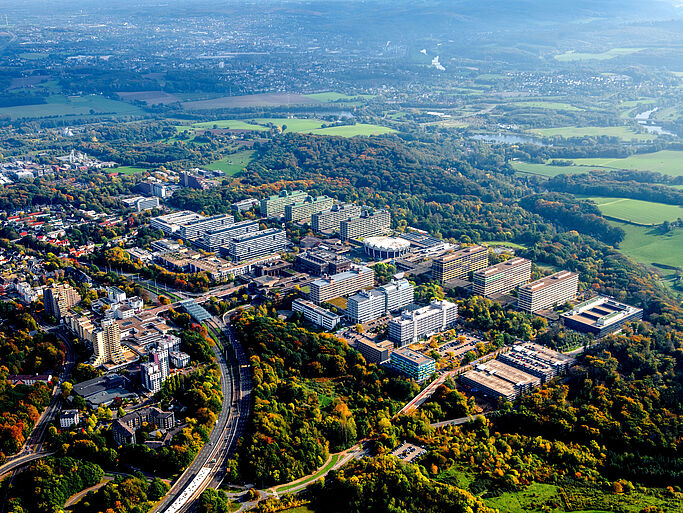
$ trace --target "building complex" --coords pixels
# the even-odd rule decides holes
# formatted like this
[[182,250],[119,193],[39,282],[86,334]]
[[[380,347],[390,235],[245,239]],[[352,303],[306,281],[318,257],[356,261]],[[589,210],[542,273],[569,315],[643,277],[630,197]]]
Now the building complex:
[[470,272],[475,272],[488,266],[488,248],[478,245],[474,245],[456,251],[434,259],[432,262],[432,278],[440,283],[444,283],[454,279],[467,279]]
[[475,294],[487,296],[494,294],[502,294],[510,292],[518,286],[527,283],[531,277],[531,261],[523,258],[512,258],[506,261],[478,270],[473,273],[473,289]]
[[311,214],[312,229],[317,232],[336,231],[340,230],[340,223],[350,219],[360,217],[361,213],[361,209],[358,205],[350,204],[339,204],[333,205],[330,209]]
[[383,235],[389,232],[391,225],[391,216],[389,212],[385,210],[381,210],[373,212],[368,210],[363,210],[360,216],[346,220],[340,221],[340,236],[342,240],[347,240],[351,239],[356,240],[362,239],[366,237],[379,236]]
[[312,215],[329,209],[334,205],[334,200],[327,196],[316,196],[318,197],[307,196],[301,201],[289,204],[285,206],[285,220],[289,222],[296,222],[306,219],[310,219]]
[[427,357],[408,348],[401,348],[391,352],[390,359],[392,368],[408,377],[413,379],[417,382],[422,382],[431,376],[436,370],[435,360],[431,358]]
[[313,281],[310,285],[310,300],[317,304],[335,298],[349,295],[374,285],[374,271],[368,267],[362,266],[358,266],[347,271]]
[[407,306],[413,302],[414,298],[414,285],[404,279],[401,279],[369,291],[362,291],[350,297],[347,302],[346,316],[354,323],[364,323],[378,318],[390,312],[398,310]]
[[295,299],[292,304],[292,310],[295,312],[301,312],[307,320],[327,330],[331,330],[337,327],[341,321],[341,317],[321,307],[310,301],[302,299]]
[[574,299],[578,289],[578,274],[567,271],[561,271],[519,287],[518,294],[518,309],[532,313],[542,310],[547,309]]
[[642,319],[643,315],[643,310],[617,301],[612,298],[602,296],[598,296],[575,306],[571,311],[565,313],[561,315],[564,325],[576,331],[594,335],[597,339],[618,331],[627,323]]
[[261,200],[260,205],[260,213],[265,217],[280,217],[284,215],[286,206],[303,201],[308,195],[306,192],[299,190],[292,191],[282,190],[279,194],[270,196]]
[[458,316],[458,312],[457,305],[451,302],[443,300],[444,301],[433,301],[430,305],[409,311],[405,311],[398,317],[391,320],[388,327],[389,335],[389,339],[394,342],[397,346],[403,346],[412,343],[436,333],[448,329],[454,325]]

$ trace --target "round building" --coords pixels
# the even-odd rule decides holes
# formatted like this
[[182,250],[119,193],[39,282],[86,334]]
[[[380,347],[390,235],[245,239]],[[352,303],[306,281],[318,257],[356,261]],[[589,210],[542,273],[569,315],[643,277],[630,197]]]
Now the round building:
[[411,246],[409,241],[403,239],[391,237],[368,237],[363,241],[366,254],[375,259],[383,260],[400,257],[408,252]]

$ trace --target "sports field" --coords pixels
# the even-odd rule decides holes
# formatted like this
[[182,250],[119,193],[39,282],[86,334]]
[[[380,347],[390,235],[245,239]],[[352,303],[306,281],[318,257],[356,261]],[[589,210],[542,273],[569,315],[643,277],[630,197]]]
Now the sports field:
[[672,205],[624,198],[604,197],[586,197],[590,200],[596,203],[602,213],[611,217],[640,224],[651,225],[661,224],[665,221],[674,221],[679,218],[683,218],[683,207]]
[[610,223],[621,228],[626,232],[626,238],[618,245],[621,251],[638,262],[645,264],[661,264],[678,267],[683,267],[683,229],[676,229],[667,234],[663,234],[656,228],[635,226],[623,223],[613,222]]
[[122,174],[131,175],[144,172],[148,170],[147,169],[138,167],[130,166],[122,166],[113,169],[113,172],[117,172]]
[[572,50],[566,52],[553,57],[560,62],[567,62],[585,60],[606,60],[628,55],[642,51],[645,48],[614,48],[607,51],[599,53],[586,53],[576,52]]
[[254,152],[253,150],[245,150],[227,156],[204,167],[210,170],[218,170],[222,171],[227,175],[231,176],[244,170],[247,165],[251,162]]
[[82,116],[108,114],[117,115],[139,115],[145,113],[136,106],[120,101],[109,99],[99,95],[92,95],[76,97],[69,97],[61,95],[55,95],[47,98],[47,104],[17,106],[0,108],[0,117],[9,117],[13,119],[70,116]]
[[543,129],[534,129],[529,132],[544,137],[550,137],[561,136],[566,138],[577,137],[600,137],[604,136],[613,137],[617,137],[622,140],[627,141],[635,140],[638,141],[651,141],[657,138],[656,134],[645,133],[638,133],[625,126],[615,126],[613,127],[563,127]]
[[633,155],[629,157],[619,159],[597,158],[587,158],[571,159],[576,165],[593,166],[597,166],[616,169],[631,169],[658,172],[672,176],[683,176],[683,151],[667,150],[652,153]]

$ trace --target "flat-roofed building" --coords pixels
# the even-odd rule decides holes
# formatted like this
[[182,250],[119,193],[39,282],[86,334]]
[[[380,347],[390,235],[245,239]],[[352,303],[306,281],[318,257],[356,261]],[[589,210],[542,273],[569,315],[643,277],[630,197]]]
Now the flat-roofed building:
[[599,338],[618,331],[627,323],[643,319],[643,310],[617,301],[615,299],[603,296],[598,296],[573,307],[571,311],[564,313],[561,317],[565,326],[573,330],[594,335]]
[[340,228],[340,222],[361,216],[361,207],[353,204],[338,204],[333,206],[329,209],[312,214],[311,219],[312,229],[317,232],[330,231],[338,231]]
[[390,358],[391,366],[398,372],[408,377],[413,379],[417,382],[421,382],[429,378],[436,371],[436,365],[433,359],[416,352],[408,348],[400,348],[391,352]]
[[308,273],[315,276],[322,276],[326,274],[336,274],[351,269],[353,263],[348,258],[333,252],[324,250],[313,250],[300,253],[296,256],[295,264],[295,268],[300,271]]
[[360,216],[346,220],[340,221],[340,239],[345,240],[353,239],[356,240],[368,237],[384,235],[390,231],[391,223],[391,216],[389,212],[385,210],[381,210],[373,212],[367,210],[363,210]]
[[374,271],[370,268],[363,266],[358,266],[347,271],[313,281],[310,285],[310,300],[318,304],[327,300],[343,296],[347,296],[374,285]]
[[503,294],[511,291],[520,285],[527,283],[531,277],[531,261],[527,259],[517,257],[473,272],[473,289],[475,294],[486,296],[493,294]]
[[391,341],[387,340],[377,342],[364,338],[357,342],[355,347],[363,356],[368,363],[381,364],[388,362],[394,349],[394,345]]
[[484,268],[488,266],[488,248],[478,245],[473,245],[439,257],[432,260],[432,278],[440,283],[444,283],[454,279],[467,279],[470,273]]
[[404,312],[400,316],[390,320],[388,329],[389,333],[389,339],[399,346],[403,346],[412,343],[436,333],[443,331],[453,326],[457,320],[458,316],[458,309],[456,304],[445,300],[443,301],[433,301],[430,305],[410,311]]
[[130,208],[134,208],[137,212],[141,212],[150,209],[159,207],[159,197],[148,197],[138,196],[136,197],[130,198],[122,200],[123,203],[127,204]]
[[302,299],[297,299],[292,302],[292,310],[296,312],[301,312],[306,319],[314,324],[322,327],[327,330],[332,330],[342,321],[340,316],[321,307],[310,301]]
[[534,387],[539,386],[541,382],[540,378],[527,373],[497,360],[492,360],[483,364],[477,365],[475,369],[464,373],[460,378],[461,382],[478,392],[497,397],[501,397],[509,401],[513,400],[521,394],[528,391]]
[[205,217],[191,211],[186,210],[151,218],[150,221],[150,227],[161,230],[167,235],[171,235],[174,234],[180,230],[180,225],[199,220]]
[[43,296],[44,310],[46,315],[53,315],[58,321],[67,315],[69,308],[77,304],[81,299],[76,289],[65,283],[51,285],[43,290]]
[[202,237],[194,242],[198,246],[207,251],[213,252],[218,251],[221,246],[228,244],[231,239],[242,234],[256,232],[260,229],[258,221],[249,220],[239,222],[220,228],[210,230],[204,233]]
[[362,291],[348,298],[346,315],[353,323],[364,323],[378,318],[389,312],[398,310],[412,303],[414,299],[414,286],[405,279],[401,279],[369,291]]
[[234,224],[234,217],[229,214],[221,214],[208,217],[201,216],[201,218],[180,224],[178,232],[181,238],[188,240],[194,240],[202,236],[208,231],[226,227]]
[[313,214],[330,209],[334,203],[333,199],[327,196],[316,196],[318,197],[307,196],[302,200],[285,206],[285,220],[289,222],[295,222],[310,218]]
[[232,238],[227,245],[227,255],[234,261],[239,262],[256,258],[286,250],[288,243],[285,231],[274,228],[270,228],[256,232],[248,233]]
[[526,342],[513,346],[512,350],[500,355],[498,359],[504,363],[540,378],[542,384],[556,376],[564,374],[575,361],[575,359],[569,356],[532,342]]
[[261,200],[260,205],[260,212],[265,217],[279,217],[285,215],[285,206],[302,201],[309,195],[306,192],[299,190],[292,191],[282,190],[279,194],[270,196]]
[[578,288],[578,274],[567,271],[561,271],[524,285],[520,286],[518,292],[518,309],[532,313],[562,304],[575,298]]

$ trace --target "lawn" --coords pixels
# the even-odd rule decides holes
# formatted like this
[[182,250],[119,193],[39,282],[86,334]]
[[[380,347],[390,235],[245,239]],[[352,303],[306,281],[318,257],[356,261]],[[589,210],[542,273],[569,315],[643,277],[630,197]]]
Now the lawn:
[[485,241],[481,244],[484,244],[485,246],[494,247],[499,246],[511,248],[516,249],[526,249],[525,246],[516,243],[505,241]]
[[323,92],[310,94],[305,95],[306,97],[318,100],[324,102],[334,102],[342,100],[356,100],[360,98],[365,99],[371,99],[375,97],[374,95],[366,95],[362,94],[356,95],[349,95],[341,93],[335,92]]
[[204,130],[216,128],[222,129],[245,130],[267,131],[269,128],[249,122],[252,120],[216,120],[216,121],[197,123],[189,126],[183,125],[176,126],[176,130],[180,132],[187,130],[193,132],[197,130]]
[[387,127],[376,125],[360,123],[353,125],[349,125],[325,128],[310,131],[309,133],[320,135],[325,135],[347,137],[361,136],[378,135],[397,132],[395,130]]
[[535,108],[552,110],[567,111],[583,111],[586,109],[579,108],[567,103],[557,102],[547,101],[549,102],[541,101],[522,101],[520,102],[508,103],[507,106],[515,106]]
[[137,167],[131,166],[123,166],[112,169],[115,172],[117,172],[122,174],[131,175],[148,171],[148,169],[144,168]]
[[334,466],[340,458],[340,454],[333,454],[328,462],[320,469],[309,477],[293,484],[282,486],[276,489],[276,493],[282,493],[307,483],[313,482],[320,478]]
[[254,152],[253,150],[244,150],[227,156],[208,165],[204,166],[206,169],[213,170],[219,170],[228,176],[232,176],[239,172],[243,171],[253,158]]
[[109,99],[99,95],[91,95],[76,97],[69,97],[61,95],[49,96],[46,104],[16,106],[0,108],[0,117],[10,117],[11,119],[71,116],[82,116],[108,114],[119,115],[140,115],[145,113],[139,107],[123,102]]
[[626,232],[626,237],[618,247],[622,252],[636,261],[647,265],[658,264],[679,267],[683,267],[683,229],[677,229],[667,234],[663,234],[656,228],[636,226],[617,222],[610,223],[621,228]]
[[561,136],[566,138],[577,137],[600,137],[602,136],[615,137],[625,141],[651,141],[657,138],[656,134],[642,133],[638,133],[625,126],[616,126],[614,127],[563,127],[543,129],[534,129],[529,132],[544,137],[550,137]]
[[510,164],[517,172],[552,177],[562,174],[571,174],[586,173],[590,171],[591,167],[567,166],[561,166],[546,164],[530,163],[518,161],[515,161]]
[[610,217],[645,225],[655,225],[663,223],[665,221],[674,221],[679,218],[683,218],[683,208],[679,206],[638,200],[625,198],[603,197],[588,197],[584,199],[590,200],[596,203],[602,213]]
[[631,169],[658,172],[672,176],[683,176],[683,151],[665,150],[654,153],[639,154],[624,158],[617,159],[601,158],[586,158],[570,159],[577,165],[592,166],[596,166],[617,169]]
[[560,62],[567,62],[585,60],[606,60],[628,55],[642,51],[645,48],[614,48],[607,51],[599,53],[586,53],[576,52],[572,50],[566,52],[553,57]]

